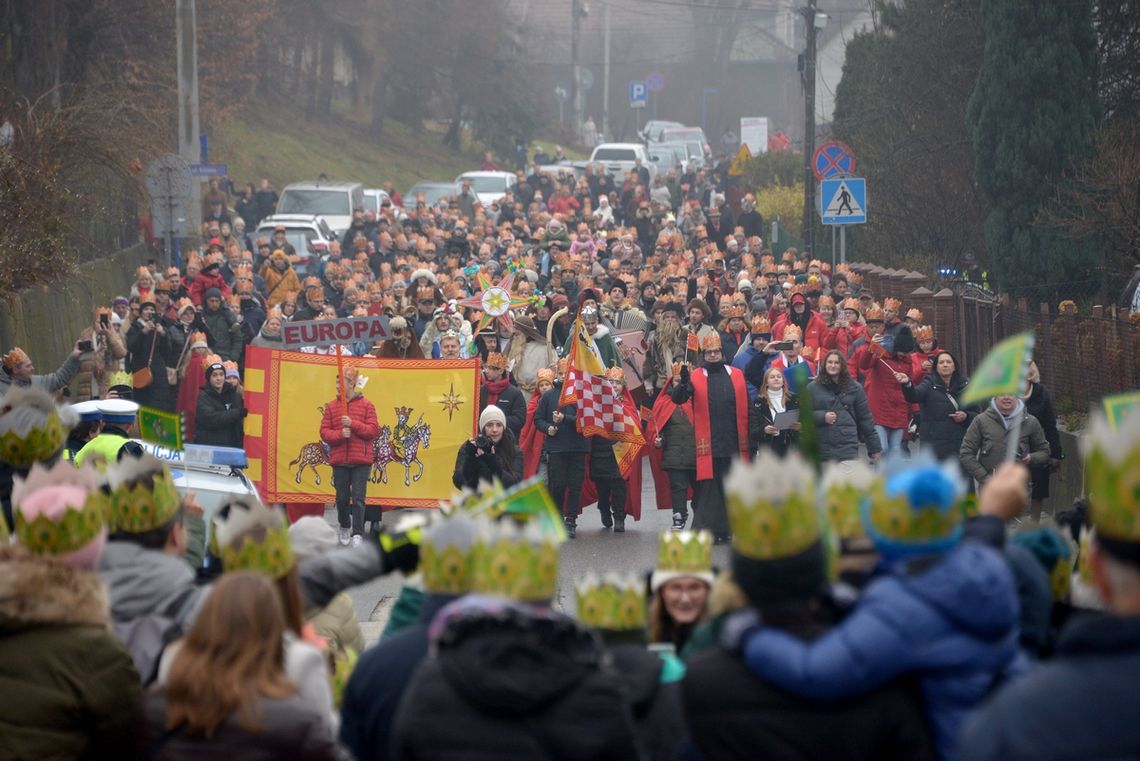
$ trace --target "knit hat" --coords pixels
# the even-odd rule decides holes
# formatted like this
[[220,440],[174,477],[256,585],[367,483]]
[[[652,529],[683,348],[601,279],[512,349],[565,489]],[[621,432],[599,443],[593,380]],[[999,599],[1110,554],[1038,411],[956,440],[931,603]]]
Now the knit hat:
[[47,462],[60,453],[70,431],[79,421],[79,415],[70,409],[58,407],[50,394],[42,389],[34,387],[22,388],[17,387],[11,389],[0,401],[0,461],[16,468],[23,469],[30,468],[34,462]]
[[611,280],[607,287],[607,294],[616,288],[621,290],[624,295],[628,296],[628,284],[623,280],[615,278],[616,279]]
[[900,559],[917,555],[942,553],[954,546],[961,536],[966,485],[956,461],[937,462],[929,450],[923,450],[915,457],[907,459],[893,453],[884,460],[880,471],[882,478],[875,481],[870,491],[862,500],[861,513],[865,530],[881,554],[888,559]]
[[1038,529],[1016,533],[1011,537],[1011,541],[1029,551],[1049,575],[1054,601],[1063,601],[1068,597],[1073,569],[1072,565],[1072,552],[1069,545],[1061,535],[1051,528],[1044,527]]
[[321,516],[303,516],[290,526],[288,532],[294,555],[298,561],[302,561],[319,556],[332,551],[338,547],[337,530]]
[[26,479],[15,477],[11,496],[15,521],[15,532],[19,542],[35,554],[53,556],[56,560],[77,568],[94,568],[105,545],[107,533],[105,522],[109,504],[109,496],[98,484],[98,477],[91,466],[76,468],[70,463],[58,462],[50,469],[38,464],[33,465]]
[[215,298],[222,299],[222,294],[221,290],[215,287],[206,289],[203,295],[204,300]]
[[210,377],[214,371],[221,370],[225,374],[226,370],[224,364],[221,362],[211,362],[206,367],[204,373],[206,382],[209,382]]
[[497,405],[489,404],[480,414],[478,427],[481,432],[489,422],[496,421],[505,427],[506,425],[506,420],[504,412]]
[[683,320],[685,315],[685,311],[679,303],[675,302],[663,302],[659,300],[657,303],[662,304],[660,311],[663,313],[668,312],[675,314],[679,320]]
[[213,518],[213,549],[221,560],[223,569],[228,572],[243,570],[259,571],[274,579],[282,578],[295,566],[295,560],[287,521],[282,510],[268,507],[255,496],[245,495],[231,495],[221,503]]
[[677,578],[690,577],[700,579],[711,586],[714,579],[712,564],[712,553],[713,539],[711,533],[706,531],[663,532],[659,538],[657,565],[650,578],[650,586],[653,593],[657,592],[664,583]]

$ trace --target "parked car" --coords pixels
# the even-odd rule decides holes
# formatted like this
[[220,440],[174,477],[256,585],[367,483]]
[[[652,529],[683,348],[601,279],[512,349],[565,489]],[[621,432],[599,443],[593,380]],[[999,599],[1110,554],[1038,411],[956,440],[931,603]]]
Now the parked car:
[[384,189],[364,189],[364,210],[379,214],[381,206],[386,202],[390,205],[392,202],[390,196]]
[[600,163],[604,166],[606,171],[618,181],[630,170],[635,167],[635,163],[639,158],[642,165],[648,169],[650,184],[657,177],[657,166],[648,153],[645,146],[639,143],[604,143],[595,147],[590,158],[590,163]]
[[651,120],[646,122],[640,133],[643,139],[648,142],[654,142],[658,140],[661,132],[666,129],[679,128],[683,128],[686,126],[679,122],[660,120]]
[[339,238],[323,217],[310,214],[276,214],[261,220],[256,231],[256,237],[272,238],[278,226],[283,226],[287,242],[292,245],[299,260],[294,266],[299,276],[304,276],[308,271],[309,260],[314,254],[312,244],[316,242],[330,243]]
[[451,182],[420,181],[414,184],[403,196],[405,208],[410,211],[416,207],[419,195],[423,194],[423,201],[429,206],[434,206],[439,200],[449,198],[455,195],[456,191],[455,183]]
[[282,192],[276,210],[276,214],[299,214],[318,215],[323,217],[333,231],[339,236],[343,235],[351,225],[353,209],[365,209],[364,189],[361,183],[332,181],[307,181],[288,184]]
[[458,193],[463,181],[470,180],[472,188],[483,206],[488,206],[493,202],[499,201],[506,193],[512,191],[517,184],[517,179],[514,173],[499,171],[470,171],[459,175],[455,181],[456,192]]
[[702,129],[698,127],[684,127],[663,130],[657,142],[665,144],[674,143],[680,143],[686,145],[690,158],[699,158],[703,165],[709,161],[712,155],[708,142]]
[[662,144],[651,143],[646,147],[651,161],[655,162],[659,174],[663,174],[675,168],[679,174],[683,172],[691,159],[685,145],[676,143]]

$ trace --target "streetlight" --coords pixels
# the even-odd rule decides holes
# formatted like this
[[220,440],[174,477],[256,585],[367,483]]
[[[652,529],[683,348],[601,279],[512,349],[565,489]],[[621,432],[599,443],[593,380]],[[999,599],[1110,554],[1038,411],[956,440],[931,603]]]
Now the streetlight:
[[815,0],[808,0],[808,6],[800,9],[805,21],[806,49],[801,59],[805,97],[804,179],[804,223],[803,232],[805,252],[812,254],[814,249],[815,181],[812,163],[812,159],[815,152],[815,92],[817,48],[816,41],[817,33],[826,27],[829,16],[817,10]]

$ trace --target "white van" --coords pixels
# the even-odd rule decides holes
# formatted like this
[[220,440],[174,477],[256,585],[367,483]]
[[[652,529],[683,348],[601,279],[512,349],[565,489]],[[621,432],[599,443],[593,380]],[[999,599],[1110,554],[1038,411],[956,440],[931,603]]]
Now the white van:
[[353,209],[365,209],[363,184],[354,182],[320,181],[308,181],[288,184],[281,194],[274,214],[305,214],[322,216],[338,237],[343,236],[351,225]]
[[645,146],[639,143],[604,143],[595,147],[590,158],[589,163],[601,163],[604,167],[606,172],[614,178],[619,187],[625,174],[635,167],[636,160],[640,159],[642,166],[648,169],[649,177],[649,182],[651,186],[658,173],[656,163],[648,154]]

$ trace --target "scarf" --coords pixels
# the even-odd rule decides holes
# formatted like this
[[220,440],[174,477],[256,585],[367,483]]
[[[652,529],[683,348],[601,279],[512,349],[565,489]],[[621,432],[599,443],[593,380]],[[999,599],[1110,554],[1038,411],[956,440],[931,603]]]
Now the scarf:
[[1019,416],[1023,414],[1025,410],[1025,404],[1021,399],[1017,399],[1017,404],[1013,412],[1007,417],[1001,413],[996,404],[996,399],[992,399],[990,405],[997,413],[1005,428],[1008,431]]
[[487,390],[487,405],[496,405],[500,395],[509,384],[509,377],[505,376],[497,381],[492,381],[484,378],[484,386]]
[[784,393],[783,389],[776,390],[768,389],[767,392],[769,406],[776,415],[785,411],[783,397]]

